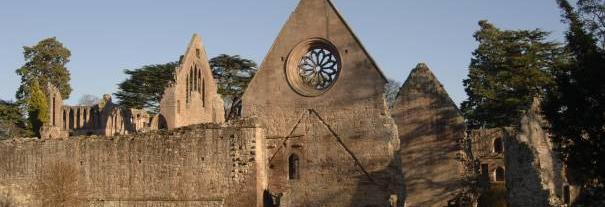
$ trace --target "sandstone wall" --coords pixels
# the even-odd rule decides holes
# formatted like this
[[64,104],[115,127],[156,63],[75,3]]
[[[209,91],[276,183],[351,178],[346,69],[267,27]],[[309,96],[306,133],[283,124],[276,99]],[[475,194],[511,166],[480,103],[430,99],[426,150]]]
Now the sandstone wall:
[[223,206],[256,206],[260,200],[256,182],[266,182],[263,176],[257,176],[257,168],[263,170],[264,164],[256,162],[258,156],[263,156],[262,147],[263,130],[257,128],[251,123],[241,123],[230,126],[205,125],[171,131],[112,137],[75,137],[67,139],[40,140],[36,139],[14,139],[0,142],[0,191],[17,201],[17,206],[41,206],[44,191],[41,187],[43,183],[54,182],[55,174],[49,179],[48,173],[57,173],[53,167],[57,162],[65,163],[67,167],[75,169],[74,181],[77,185],[75,197],[85,206],[202,206],[206,207]]
[[205,123],[220,123],[224,122],[224,107],[222,98],[217,92],[217,86],[210,69],[206,53],[199,35],[194,34],[185,52],[180,61],[179,65],[175,70],[174,81],[165,90],[160,105],[161,122],[166,122],[159,125],[165,125],[170,129],[196,124]]
[[[504,162],[504,154],[506,153],[504,150],[504,140],[509,138],[514,135],[514,130],[511,128],[492,128],[490,129],[482,129],[472,130],[469,135],[469,136],[472,141],[472,146],[473,158],[478,162],[479,174],[479,185],[485,188],[489,187],[490,183],[503,183],[505,180],[504,176],[497,179],[496,172],[498,168],[504,169],[504,175],[506,175],[506,170]],[[500,144],[500,147],[495,145]]]
[[[260,124],[267,129],[267,158],[269,166],[267,191],[275,195],[282,195],[280,201],[281,206],[388,206],[391,196],[402,198],[402,189],[400,184],[401,175],[395,155],[399,145],[396,128],[388,113],[383,96],[386,80],[363,47],[331,3],[326,0],[302,0],[281,31],[243,97],[243,117],[257,117]],[[300,94],[292,88],[292,82],[287,81],[286,70],[293,69],[286,66],[288,62],[300,57],[290,56],[301,42],[315,40],[333,45],[332,54],[339,53],[341,61],[339,75],[330,88],[322,94],[314,96]],[[289,158],[294,155],[299,157],[299,179],[289,179]]]
[[463,117],[443,87],[425,64],[419,64],[410,74],[408,78],[401,88],[396,101],[391,112],[399,130],[401,164],[404,176],[406,199],[405,197],[406,206],[446,206],[464,191],[468,186],[465,182],[465,177],[468,173],[467,164],[467,153],[463,148],[463,142],[465,138],[465,126]]
[[544,123],[539,111],[539,101],[535,99],[530,111],[522,118],[520,128],[515,136],[505,140],[505,162],[507,170],[506,179],[508,202],[509,206],[543,206],[560,205],[563,188],[567,185],[563,175],[562,165],[555,152],[547,134],[543,129]]

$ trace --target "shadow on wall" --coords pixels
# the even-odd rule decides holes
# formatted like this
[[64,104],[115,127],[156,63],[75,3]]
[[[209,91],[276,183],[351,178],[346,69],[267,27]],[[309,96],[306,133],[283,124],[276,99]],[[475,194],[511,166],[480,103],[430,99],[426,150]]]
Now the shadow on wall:
[[[396,116],[404,117],[405,128],[399,130],[408,133],[400,134],[402,167],[405,177],[404,181],[407,188],[407,193],[414,193],[414,205],[422,206],[445,205],[456,205],[469,202],[467,195],[472,190],[469,188],[473,169],[470,159],[471,152],[464,140],[465,127],[461,121],[461,117],[454,105],[446,104],[451,102],[440,96],[434,95],[428,104],[417,104],[412,108],[406,109]],[[422,95],[408,95],[407,100],[416,100]]]
[[506,186],[503,184],[492,184],[489,188],[483,192],[482,193],[478,200],[478,207],[507,207],[506,198]]
[[[399,152],[396,152],[395,157],[384,170],[374,172],[370,172],[370,177],[374,179],[370,180],[366,175],[360,175],[357,179],[359,180],[357,189],[353,196],[351,203],[353,206],[368,207],[395,207],[404,206],[406,191],[405,185],[403,181],[403,174],[400,165],[401,161],[400,160]],[[366,202],[368,202],[368,198],[379,199],[370,201],[375,205],[362,205]],[[389,181],[387,183],[378,183],[373,180]]]
[[507,135],[505,138],[505,152],[505,164],[507,169],[505,176],[506,180],[507,196],[508,204],[512,206],[549,206],[549,192],[544,189],[541,183],[540,174],[536,165],[534,162],[536,159],[534,155],[535,152],[525,143],[521,143],[513,136]]

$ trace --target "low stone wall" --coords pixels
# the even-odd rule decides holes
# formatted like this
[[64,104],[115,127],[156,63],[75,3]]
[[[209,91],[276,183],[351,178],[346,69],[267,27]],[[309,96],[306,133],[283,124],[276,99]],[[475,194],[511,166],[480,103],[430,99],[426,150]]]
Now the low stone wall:
[[[61,196],[73,205],[82,206],[254,206],[261,200],[255,196],[263,194],[257,192],[257,178],[262,182],[262,176],[256,176],[257,167],[261,169],[264,165],[258,165],[256,161],[263,154],[257,145],[262,145],[263,130],[255,127],[253,123],[240,123],[223,126],[213,125],[202,125],[170,131],[160,131],[151,133],[112,137],[75,137],[57,140],[19,139],[0,141],[0,193],[7,196],[18,206],[42,206]],[[59,193],[48,190],[54,186],[64,186],[64,191]]]

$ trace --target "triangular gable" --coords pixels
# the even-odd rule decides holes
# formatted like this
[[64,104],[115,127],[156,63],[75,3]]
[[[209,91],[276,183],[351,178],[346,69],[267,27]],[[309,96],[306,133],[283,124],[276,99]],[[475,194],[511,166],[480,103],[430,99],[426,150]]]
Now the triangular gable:
[[[375,78],[368,73],[369,69],[373,71],[382,84],[388,81],[386,77],[346,22],[340,13],[329,0],[301,0],[298,5],[282,28],[279,34],[262,63],[259,71],[253,79],[250,84],[247,92],[251,90],[267,90],[272,87],[258,86],[274,80],[283,78],[284,63],[288,61],[290,54],[298,44],[313,38],[318,38],[327,40],[333,44],[340,54],[343,68],[341,74],[348,70],[358,70],[354,73],[346,77],[353,81],[350,77],[355,77],[360,78],[361,76],[372,81],[375,85],[379,85]],[[288,84],[273,84],[272,88],[287,88]],[[365,81],[367,85],[360,85],[357,87],[370,87],[369,81]]]
[[408,77],[400,89],[397,96],[396,100],[395,105],[399,104],[404,98],[412,96],[418,96],[435,95],[440,98],[448,104],[454,107],[458,110],[458,109],[455,103],[451,98],[443,86],[426,64],[420,62],[410,73]]
[[459,158],[466,158],[465,153],[460,143],[465,136],[465,130],[464,119],[460,112],[445,90],[443,86],[425,64],[419,64],[411,72],[408,78],[401,88],[396,101],[391,112],[393,118],[398,127],[400,143],[401,166],[403,170],[407,194],[406,203],[412,206],[444,206],[466,187],[464,181],[465,164]]
[[333,3],[331,0],[324,0],[329,3],[331,7],[338,16],[350,33],[360,46],[363,51],[380,74],[384,80],[388,80],[374,59],[371,55],[367,50],[356,34],[349,25],[345,18],[342,15],[337,8]]
[[[202,67],[200,68],[204,73],[205,76],[207,74],[212,75],[211,71],[209,67],[207,54],[200,35],[195,32],[192,37],[183,56],[181,58],[179,62],[179,70],[183,70],[184,66],[189,65],[193,62],[196,62],[197,58],[197,64]],[[210,78],[206,81],[211,81],[214,85],[214,79]],[[178,73],[181,71],[177,71],[177,75]]]
[[191,39],[184,54],[180,58],[179,63],[174,72],[174,81],[165,90],[160,105],[160,115],[155,122],[159,129],[161,125],[171,129],[194,124],[213,122],[223,122],[224,118],[224,112],[222,99],[217,93],[217,86],[212,74],[208,60],[207,54],[203,46],[201,38],[198,34],[194,34]]

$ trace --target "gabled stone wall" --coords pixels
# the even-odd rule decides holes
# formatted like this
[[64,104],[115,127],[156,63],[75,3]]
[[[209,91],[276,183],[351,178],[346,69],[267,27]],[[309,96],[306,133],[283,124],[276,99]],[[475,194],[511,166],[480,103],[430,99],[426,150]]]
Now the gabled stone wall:
[[151,128],[166,128],[170,129],[202,123],[220,123],[224,122],[224,107],[223,100],[217,92],[217,86],[210,69],[207,56],[199,35],[194,34],[189,44],[185,53],[179,62],[179,66],[175,69],[174,80],[165,90],[160,105],[160,114],[154,118],[157,125]]
[[413,69],[408,78],[401,88],[396,101],[391,111],[393,118],[397,124],[400,143],[400,151],[398,151],[401,161],[400,165],[404,173],[405,193],[405,200],[406,206],[446,206],[458,199],[468,188],[467,178],[471,173],[469,156],[470,150],[464,147],[465,129],[464,119],[455,105],[443,87],[425,64],[420,64]]
[[[302,0],[283,27],[243,97],[243,116],[258,118],[259,124],[267,130],[267,145],[268,179],[267,192],[280,200],[280,206],[386,206],[402,197],[401,174],[396,154],[399,144],[395,125],[388,113],[383,95],[386,79],[330,1],[326,0]],[[304,82],[298,71],[303,56],[312,52],[319,57],[329,56],[331,62],[324,66],[334,66],[336,61],[339,69],[338,76],[327,78],[335,69],[322,69],[325,74],[320,81],[329,80],[329,86],[315,85],[313,81]],[[290,176],[291,171],[296,171],[296,176]]]
[[505,163],[508,170],[506,176],[506,183],[508,195],[508,204],[512,206],[555,206],[563,204],[563,194],[564,188],[569,185],[564,177],[563,166],[557,154],[553,150],[553,146],[548,134],[543,128],[546,123],[541,116],[539,99],[535,98],[530,110],[523,116],[520,123],[520,127],[515,135],[509,139],[505,139]]

